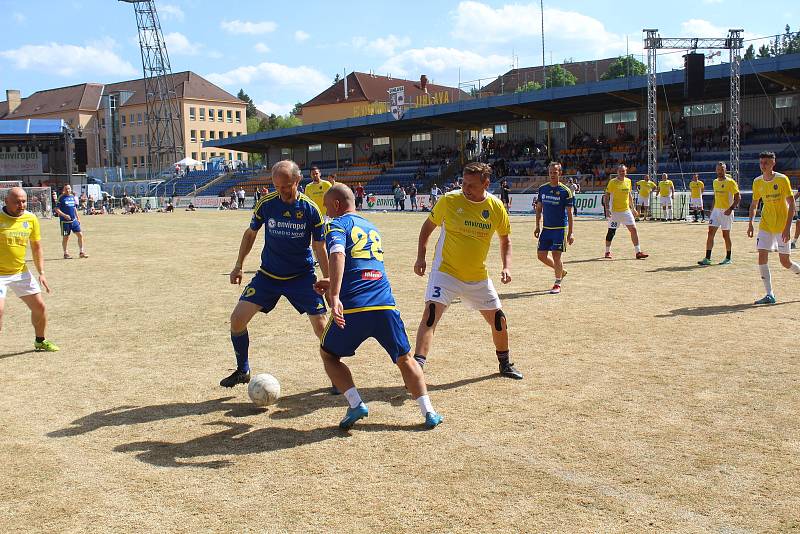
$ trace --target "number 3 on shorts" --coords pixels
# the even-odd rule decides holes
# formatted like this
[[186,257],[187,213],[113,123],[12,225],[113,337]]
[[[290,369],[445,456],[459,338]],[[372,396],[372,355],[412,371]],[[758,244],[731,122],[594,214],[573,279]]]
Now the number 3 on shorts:
[[434,286],[433,289],[432,297],[437,298],[441,297],[441,288],[438,286]]

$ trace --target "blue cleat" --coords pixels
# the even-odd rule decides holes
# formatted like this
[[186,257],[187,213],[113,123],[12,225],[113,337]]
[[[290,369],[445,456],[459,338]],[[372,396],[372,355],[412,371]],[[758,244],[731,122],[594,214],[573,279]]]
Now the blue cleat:
[[767,304],[775,304],[776,300],[774,296],[769,294],[764,297],[756,301],[755,302],[754,304],[766,305]]
[[357,421],[368,416],[368,407],[362,402],[354,408],[348,408],[345,417],[339,422],[339,428],[343,430],[348,430],[352,428]]
[[443,420],[443,416],[435,412],[427,412],[425,419],[425,427],[428,429],[432,429],[439,425]]

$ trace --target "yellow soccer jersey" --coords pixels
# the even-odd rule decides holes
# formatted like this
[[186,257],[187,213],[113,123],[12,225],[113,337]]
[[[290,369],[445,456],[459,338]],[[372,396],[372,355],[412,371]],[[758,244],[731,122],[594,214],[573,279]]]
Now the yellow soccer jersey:
[[29,241],[40,241],[41,237],[39,223],[35,215],[27,211],[18,217],[13,217],[7,214],[4,210],[0,210],[0,275],[13,275],[28,271],[25,261],[27,246]]
[[762,175],[755,179],[753,183],[753,203],[760,199],[763,203],[759,228],[765,232],[774,233],[782,233],[786,225],[788,214],[787,198],[792,197],[793,193],[788,177],[780,173],[774,173],[773,180],[765,181]]
[[733,180],[731,179],[730,175],[726,175],[726,180],[715,179],[713,183],[714,197],[714,208],[726,210],[732,206],[735,194],[739,192],[738,184]]
[[610,209],[614,212],[623,212],[630,209],[630,204],[629,197],[632,187],[631,180],[627,177],[622,180],[616,178],[609,180],[606,191],[610,193]]
[[691,198],[696,199],[702,198],[702,194],[704,190],[704,184],[700,181],[695,181],[693,180],[689,182],[689,186],[691,194]]
[[655,182],[648,180],[640,180],[636,183],[638,190],[639,194],[639,198],[648,198],[656,186]]
[[476,282],[488,279],[488,273],[485,263],[492,237],[495,231],[501,236],[509,235],[511,230],[509,217],[501,201],[492,195],[487,195],[486,199],[480,202],[473,202],[466,199],[461,190],[448,193],[440,198],[433,208],[428,219],[442,228],[434,255],[432,268],[452,276],[464,282]]
[[326,214],[326,209],[323,202],[324,194],[333,186],[328,180],[320,180],[319,183],[310,182],[305,188],[304,194],[310,198],[319,208],[324,217]]
[[662,180],[658,183],[659,193],[660,197],[669,197],[671,193],[671,189],[674,190],[674,183],[670,180]]

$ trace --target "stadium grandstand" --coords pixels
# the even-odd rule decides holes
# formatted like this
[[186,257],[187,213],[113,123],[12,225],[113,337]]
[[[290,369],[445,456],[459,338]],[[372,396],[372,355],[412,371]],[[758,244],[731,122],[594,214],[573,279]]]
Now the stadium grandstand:
[[[287,158],[295,159],[306,172],[314,164],[326,175],[335,174],[338,181],[363,183],[368,193],[387,194],[395,183],[406,187],[413,182],[425,192],[434,182],[440,185],[453,183],[463,162],[477,158],[490,163],[495,170],[493,188],[505,177],[515,193],[532,192],[546,180],[545,166],[551,158],[564,162],[565,174],[579,179],[584,191],[602,189],[618,163],[625,162],[633,175],[646,173],[646,102],[646,75],[477,98],[458,94],[459,101],[437,104],[408,105],[401,121],[388,112],[309,124],[293,128],[255,133],[234,139],[206,141],[205,148],[261,153],[268,164]],[[728,160],[729,65],[706,66],[703,100],[689,100],[684,94],[684,70],[658,73],[659,138],[658,172],[670,172],[680,191],[696,171],[709,187],[716,162]],[[796,181],[800,175],[800,53],[743,61],[741,73],[741,184],[745,190],[758,172],[757,153],[766,147],[778,153],[779,165]],[[225,183],[231,188],[246,185],[252,187],[269,183],[268,175],[251,173]],[[325,90],[328,100],[338,88],[340,101],[345,99],[344,82]]]

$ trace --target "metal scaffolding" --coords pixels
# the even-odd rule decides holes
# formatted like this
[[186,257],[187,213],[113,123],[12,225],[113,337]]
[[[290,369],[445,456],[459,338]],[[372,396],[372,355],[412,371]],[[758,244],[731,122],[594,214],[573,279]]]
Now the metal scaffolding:
[[141,1],[129,0],[119,0],[134,5],[137,23],[143,70],[143,78],[146,96],[146,122],[148,131],[147,142],[148,155],[147,170],[149,178],[158,178],[164,170],[172,170],[172,165],[183,157],[184,149],[183,131],[180,118],[181,114],[165,41],[162,32],[154,0]]
[[726,38],[662,38],[656,29],[644,29],[644,47],[647,51],[648,66],[648,173],[652,178],[657,172],[657,156],[658,134],[656,58],[658,49],[683,49],[687,50],[708,49],[727,49],[730,53],[730,97],[729,114],[730,128],[729,132],[730,158],[729,171],[734,180],[739,181],[740,137],[740,74],[741,60],[740,51],[743,47],[742,29],[730,29]]

